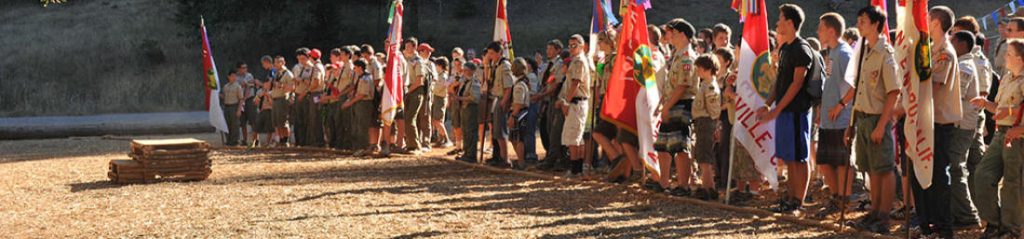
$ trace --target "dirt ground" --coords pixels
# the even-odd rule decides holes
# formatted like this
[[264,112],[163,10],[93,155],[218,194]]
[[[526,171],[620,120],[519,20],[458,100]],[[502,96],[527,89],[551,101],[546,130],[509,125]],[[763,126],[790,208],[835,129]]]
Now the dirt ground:
[[[384,159],[355,158],[313,153],[279,153],[236,150],[218,150],[211,154],[214,172],[208,180],[200,182],[121,185],[109,183],[106,174],[108,160],[127,158],[128,141],[91,137],[67,139],[0,141],[0,213],[0,231],[13,238],[122,237],[232,237],[439,238],[707,238],[812,238],[853,236],[753,215],[685,204],[662,199],[616,186],[553,181],[514,174],[490,172],[438,159],[403,157]],[[218,140],[213,134],[143,137],[139,138],[195,137],[213,142]]]

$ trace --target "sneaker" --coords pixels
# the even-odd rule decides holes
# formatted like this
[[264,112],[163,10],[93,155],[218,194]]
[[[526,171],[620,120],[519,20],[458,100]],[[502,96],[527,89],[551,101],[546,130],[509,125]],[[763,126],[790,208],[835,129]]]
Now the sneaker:
[[684,187],[677,187],[675,188],[670,190],[670,195],[680,197],[688,197],[692,195],[692,191],[688,188]]
[[584,164],[583,167],[582,174],[588,176],[594,174],[594,167],[590,164]]
[[866,215],[860,219],[856,221],[851,221],[849,222],[851,227],[863,230],[869,230],[871,226],[877,222],[879,220],[874,212],[871,212]]
[[383,148],[381,149],[381,153],[380,153],[382,157],[389,157],[391,153],[391,148],[393,147],[389,144],[385,144]]
[[478,162],[474,159],[469,157],[463,156],[459,157],[457,157],[457,160],[468,163],[475,164]]
[[502,168],[510,168],[512,165],[507,162],[507,160],[494,158],[492,158],[486,161],[487,165]]
[[719,192],[715,189],[713,188],[709,188],[705,190],[708,197],[707,200],[710,201],[715,201],[719,200],[720,196]]
[[985,229],[980,238],[984,239],[993,238],[1000,238],[1005,235],[1007,234],[1007,232],[998,226],[990,225],[985,228]]
[[772,212],[779,213],[790,213],[799,209],[799,202],[793,202],[796,200],[782,199],[781,199],[776,206],[770,209]]
[[353,152],[353,157],[362,157],[366,155],[367,153],[365,149],[360,149],[362,150],[359,150],[354,153]]
[[867,230],[876,233],[880,234],[885,235],[889,234],[891,232],[889,222],[889,220],[878,220],[867,228]]
[[442,144],[441,144],[439,148],[449,148],[454,146],[455,145],[451,142],[446,142]]
[[819,219],[824,219],[831,215],[836,213],[840,211],[839,202],[834,195],[828,199],[825,203],[824,207],[816,213],[813,217]]
[[527,167],[526,162],[519,160],[521,161],[513,161],[511,165],[513,169],[521,171],[526,171]]
[[463,152],[461,148],[456,148],[446,153],[446,155],[450,156],[457,155]]

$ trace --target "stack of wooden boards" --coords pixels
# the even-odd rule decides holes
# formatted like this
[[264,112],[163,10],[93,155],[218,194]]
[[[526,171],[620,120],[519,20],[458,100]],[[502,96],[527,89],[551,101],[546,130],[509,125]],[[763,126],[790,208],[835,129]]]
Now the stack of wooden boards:
[[210,148],[209,144],[203,141],[195,139],[165,139],[163,140],[133,140],[131,144],[131,151],[128,155],[133,160],[112,160],[109,167],[108,178],[117,183],[143,183],[167,181],[194,181],[205,180],[212,173],[210,160],[208,156]]

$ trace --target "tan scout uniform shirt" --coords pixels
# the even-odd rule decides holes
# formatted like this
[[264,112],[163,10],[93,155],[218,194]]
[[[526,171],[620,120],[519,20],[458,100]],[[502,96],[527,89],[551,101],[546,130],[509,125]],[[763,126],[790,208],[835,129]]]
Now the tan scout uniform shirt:
[[236,82],[228,83],[224,88],[224,105],[236,105],[243,101],[244,101],[244,93],[242,88],[238,81],[234,81]]
[[480,102],[481,84],[477,77],[472,79],[466,79],[465,85],[461,88],[461,92],[458,93],[462,97],[471,97],[465,100],[460,100],[463,108],[468,106],[471,103],[476,103]]
[[989,60],[986,57],[980,46],[976,46],[972,51],[971,55],[974,61],[975,75],[978,79],[978,85],[977,87],[979,92],[988,93],[990,88],[992,84],[992,78],[993,70]]
[[360,95],[365,95],[364,101],[372,101],[375,92],[374,87],[374,82],[371,74],[365,74],[361,77],[360,77],[356,84],[355,94]]
[[[662,102],[667,101],[675,90],[683,86],[692,86],[697,84],[698,78],[696,75],[693,63],[696,59],[692,49],[687,49],[685,50],[677,51],[673,56],[669,67],[668,84],[662,87]],[[695,95],[695,87],[689,87],[679,100],[693,99]]]
[[874,46],[866,50],[861,63],[861,68],[857,85],[854,110],[869,114],[882,114],[883,110],[883,106],[886,102],[887,93],[900,90],[900,82],[896,73],[896,63],[893,55],[894,49],[884,39],[880,39]]
[[[330,71],[326,72],[326,76],[325,83],[327,87],[324,94],[331,95],[335,94],[331,88],[335,88],[340,92],[341,88],[337,88],[340,80],[340,73],[335,73],[335,69]],[[322,103],[328,103],[326,104],[337,102],[339,101],[335,99],[321,99]]]
[[693,105],[692,114],[693,118],[709,117],[716,120],[720,118],[721,112],[721,92],[718,83],[713,80],[701,80],[696,89],[696,94]]
[[[590,62],[583,53],[573,57],[566,74],[566,79],[563,83],[562,91],[559,97],[567,103],[571,103],[572,98],[591,98],[592,80],[592,73],[594,70]],[[578,82],[578,86],[575,93],[575,96],[571,97],[568,95],[572,81]]]
[[428,78],[427,76],[432,72],[427,68],[430,66],[430,62],[423,58],[417,56],[412,59],[409,68],[409,84],[411,88],[413,85],[418,84],[417,88],[415,89],[410,88],[409,91],[417,90],[425,86],[426,82],[423,82]]
[[500,98],[504,96],[504,90],[513,87],[514,82],[514,78],[511,72],[511,65],[510,61],[506,60],[502,60],[493,68],[494,74],[492,80],[493,80],[490,84],[490,94],[495,97]]
[[961,101],[963,117],[957,124],[958,129],[971,130],[977,129],[978,124],[978,120],[982,117],[981,113],[981,109],[970,104],[970,100],[980,96],[978,87],[980,81],[976,71],[974,55],[970,54],[966,54],[958,59],[959,63],[958,71],[960,81]]
[[311,92],[317,92],[315,93],[322,92],[325,88],[325,68],[323,64],[317,62],[312,69],[313,73],[311,79],[309,90]]
[[431,89],[433,96],[443,98],[447,97],[447,93],[449,88],[449,84],[454,82],[449,80],[448,73],[441,72],[435,77],[434,82]]
[[272,98],[279,98],[286,97],[287,93],[288,93],[285,88],[290,85],[294,85],[294,76],[290,70],[284,69],[278,69],[278,77],[273,83],[273,88],[271,92]]
[[[1008,72],[1001,79],[999,90],[994,101],[997,103],[997,108],[1015,109],[1021,105],[1022,101],[1024,101],[1024,85],[1024,77],[1020,76],[1014,76]],[[1000,119],[996,120],[997,125],[1002,126],[1012,126],[1016,121],[1016,115],[1011,115]]]
[[960,85],[958,62],[951,43],[947,40],[946,43],[933,46],[931,58],[932,62],[931,66],[933,85],[933,92],[935,115],[934,121],[938,124],[947,124],[959,122],[962,117],[962,113]]
[[527,79],[521,79],[516,82],[513,88],[512,95],[512,104],[519,104],[524,108],[529,107],[530,103],[530,91],[528,81]]
[[295,76],[295,86],[294,90],[296,94],[304,94],[309,92],[309,87],[310,81],[313,75],[313,67],[300,64],[296,64],[293,68],[292,72],[294,72]]

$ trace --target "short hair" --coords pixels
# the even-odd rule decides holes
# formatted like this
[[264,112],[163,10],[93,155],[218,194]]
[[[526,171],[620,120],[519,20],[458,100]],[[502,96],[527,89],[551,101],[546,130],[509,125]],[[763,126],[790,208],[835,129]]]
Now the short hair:
[[695,29],[692,24],[681,18],[675,18],[666,23],[666,28],[674,30],[682,33],[689,39],[694,38]]
[[713,32],[712,37],[716,36],[721,33],[724,33],[730,35],[732,34],[732,31],[730,27],[722,23],[718,23],[713,26],[712,31]]
[[729,49],[725,48],[718,48],[713,51],[713,54],[717,55],[722,58],[725,62],[720,63],[725,64],[726,62],[730,63],[734,62],[734,58],[735,58],[733,53],[734,52]]
[[340,56],[342,54],[342,50],[339,48],[333,48],[332,50],[331,48],[330,55],[333,56]]
[[984,33],[980,32],[979,32],[975,34],[976,39],[975,40],[975,45],[978,46],[984,46],[987,40]]
[[835,31],[837,36],[842,36],[845,29],[846,29],[845,24],[845,19],[839,14],[835,12],[826,13],[819,17],[820,22],[825,26]]
[[712,29],[708,28],[704,28],[699,31],[698,35],[700,34],[704,34],[705,37],[712,38],[714,37],[714,33]]
[[375,51],[372,45],[366,44],[362,44],[360,47],[360,54],[367,53],[371,55],[374,55]]
[[261,57],[261,62],[271,62],[271,63],[273,62],[273,58],[272,57],[268,55],[265,55]]
[[474,71],[478,69],[477,65],[470,61],[468,61],[463,64],[463,66],[464,68],[469,71]]
[[938,20],[940,24],[941,30],[944,32],[948,32],[952,26],[955,18],[953,11],[946,6],[940,6],[942,5],[933,7],[929,10],[929,20],[934,19]]
[[792,21],[794,29],[799,32],[804,21],[805,15],[803,11],[799,6],[792,4],[783,4],[778,8],[782,16],[791,21]]
[[230,69],[227,74],[227,76],[235,76],[233,75],[237,74],[237,70],[235,69]]
[[715,58],[710,55],[705,54],[700,56],[694,61],[694,65],[698,67],[698,68],[702,68],[711,71],[711,74],[714,75],[718,74],[718,71],[720,66],[719,62]]
[[574,35],[570,36],[570,40],[575,40],[581,43],[583,43],[585,44],[586,42],[582,36],[583,35],[577,34],[572,34]]
[[1024,39],[1014,38],[1012,38],[1007,40],[1007,42],[1008,50],[1012,50],[1015,54],[1016,52],[1017,57],[1022,57],[1020,58],[1024,59]]
[[963,43],[966,45],[968,51],[970,51],[975,45],[975,35],[969,31],[964,30],[956,32],[952,35],[952,39],[958,42]]
[[528,73],[527,70],[528,66],[524,58],[520,57],[517,57],[517,58],[513,60],[511,68],[513,75],[518,76],[524,76]]
[[564,46],[562,42],[558,39],[554,39],[547,42],[547,46],[551,46],[558,50],[560,50],[564,48]]
[[340,50],[341,53],[346,55],[350,57],[354,54],[352,47],[345,46],[347,47],[342,47]]
[[286,62],[286,58],[284,56],[278,55],[279,56],[275,56],[274,59],[275,61],[278,60]]
[[449,61],[447,57],[441,56],[440,57],[436,57],[432,60],[435,64],[443,69],[448,69],[449,63]]
[[1009,23],[1016,25],[1018,30],[1024,30],[1024,18],[1020,17],[1014,17],[1009,20]]
[[854,42],[859,41],[861,37],[858,29],[852,27],[847,29],[843,32],[842,37],[847,40],[849,41],[847,42],[851,44]]
[[456,47],[452,49],[451,53],[459,53],[460,55],[464,55],[464,53],[463,49],[459,47]]
[[353,62],[353,66],[358,67],[365,70],[367,65],[367,62],[365,60],[361,59]]
[[298,57],[298,55],[307,56],[308,58],[310,51],[310,49],[303,47],[302,48],[298,48],[295,53]]
[[962,16],[956,20],[953,24],[954,28],[955,27],[961,28],[962,30],[966,30],[974,34],[978,33],[980,28],[976,18],[972,16]]
[[867,17],[870,23],[878,24],[876,31],[881,33],[886,21],[886,13],[876,6],[867,6],[858,11],[857,16],[863,16]]
[[658,27],[652,24],[648,24],[648,36],[650,41],[655,43],[655,45],[660,42],[660,40],[662,37],[662,33],[661,28]]
[[812,37],[810,37],[806,39],[812,50],[819,51],[821,50],[821,43],[819,39]]
[[499,41],[492,41],[486,46],[485,51],[487,50],[491,50],[497,53],[501,53],[502,51],[501,42]]
[[418,46],[419,42],[417,38],[413,37],[408,37],[410,38],[406,38],[402,43],[404,45],[411,43],[415,46]]
[[616,30],[610,28],[598,33],[597,38],[599,43],[600,42],[604,42],[610,45],[613,51],[616,49],[616,44],[615,42],[617,38],[617,34]]

